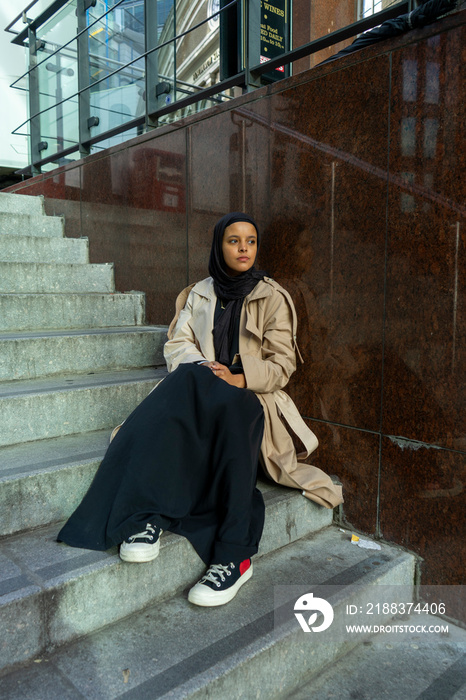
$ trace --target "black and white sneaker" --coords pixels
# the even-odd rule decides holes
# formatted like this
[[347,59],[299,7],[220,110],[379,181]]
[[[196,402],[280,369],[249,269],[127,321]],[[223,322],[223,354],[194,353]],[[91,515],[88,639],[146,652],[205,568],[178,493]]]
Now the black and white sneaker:
[[211,565],[204,576],[200,580],[189,592],[188,597],[189,602],[197,605],[206,607],[224,605],[233,599],[241,587],[245,583],[251,578],[253,571],[252,563],[250,559],[246,559],[240,563],[231,563],[227,565]]
[[136,562],[138,563],[151,561],[158,556],[160,548],[160,537],[163,531],[161,528],[147,523],[145,530],[126,539],[120,546],[120,558],[127,562]]

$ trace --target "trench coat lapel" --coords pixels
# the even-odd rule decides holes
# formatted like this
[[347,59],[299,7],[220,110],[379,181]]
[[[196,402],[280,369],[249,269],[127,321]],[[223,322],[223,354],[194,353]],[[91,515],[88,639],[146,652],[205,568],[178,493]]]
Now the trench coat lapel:
[[[200,298],[196,304],[196,312],[192,322],[192,328],[200,343],[200,348],[205,358],[215,358],[215,352],[213,340],[213,336],[211,330],[214,325],[214,317],[217,298],[215,292],[212,278],[207,278],[194,286],[193,291]],[[273,289],[267,284],[259,283],[246,298],[247,303],[243,305],[242,314],[246,314],[246,330],[261,341],[262,339],[262,333],[257,326],[256,321],[252,313],[247,313],[247,307],[249,303],[272,295]]]
[[[247,303],[243,307],[243,314],[246,314],[246,324],[244,328],[262,342],[262,332],[258,327],[252,313],[247,313],[246,305],[250,302],[271,296],[273,293],[273,285],[277,285],[271,278],[263,278],[270,284],[259,283],[250,294],[246,298]],[[297,331],[297,317],[294,305],[291,297],[286,290],[280,287],[280,291],[287,298],[292,315],[292,331],[295,350],[301,363],[303,363],[303,359],[299,350],[296,337]]]
[[212,278],[207,278],[193,288],[194,293],[199,297],[196,303],[196,313],[192,319],[191,326],[194,333],[199,342],[201,352],[205,358],[215,360],[215,353],[212,330],[214,323],[214,317],[217,298],[214,291],[213,282]]
[[272,288],[268,285],[261,283],[259,283],[245,299],[246,302],[243,306],[242,313],[246,315],[246,324],[245,326],[246,330],[257,338],[262,342],[262,333],[257,326],[256,321],[252,313],[250,313],[248,308],[250,303],[259,299],[269,297],[273,292]]

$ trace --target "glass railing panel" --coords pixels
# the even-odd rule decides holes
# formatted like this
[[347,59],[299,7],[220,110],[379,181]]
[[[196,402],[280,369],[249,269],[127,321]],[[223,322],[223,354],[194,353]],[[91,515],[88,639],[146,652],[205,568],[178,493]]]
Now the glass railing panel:
[[[138,0],[138,3],[132,2],[129,9],[126,7],[127,3],[116,6],[112,11],[95,21],[112,3],[97,2],[96,6],[88,11],[90,72],[90,84],[109,75],[130,61],[144,53],[145,34],[144,29],[144,3]],[[131,13],[130,9],[138,10],[137,14]]]
[[144,133],[144,128],[145,127],[141,126],[128,129],[121,133],[114,136],[108,138],[104,138],[97,143],[91,146],[90,153],[93,154],[102,151],[111,147],[122,143],[143,133]]
[[198,91],[202,88],[217,84],[220,80],[219,20],[219,15],[213,17],[212,13],[219,9],[219,2],[209,2],[201,3],[198,13],[193,16],[186,16],[188,12],[182,12],[180,8],[177,12],[177,34],[182,33],[210,17],[207,22],[194,29],[177,41],[176,50],[177,76],[177,99],[183,99],[187,94]]
[[54,14],[51,18],[38,28],[36,32],[37,38],[45,42],[46,48],[59,47],[65,44],[76,36],[76,28],[77,24],[76,15],[76,10],[77,0],[69,0],[63,7]]
[[65,150],[78,144],[78,101],[76,97],[70,99],[65,102],[43,112],[40,117],[40,127],[41,141],[47,144],[47,147],[41,151],[41,157],[45,158]]
[[77,160],[81,159],[82,157],[79,151],[74,151],[76,152],[67,155],[53,162],[44,164],[41,168],[41,172],[50,172],[64,165],[68,164]]
[[175,5],[175,0],[159,0],[157,3],[157,45],[161,48],[157,48],[154,62],[157,67],[157,73],[156,84],[161,84],[160,87],[161,92],[155,101],[158,108],[162,108],[175,102],[177,98],[176,93],[176,42],[174,41],[175,31],[175,24],[178,1]]
[[[158,120],[158,124],[171,123],[181,119],[218,105],[233,99],[233,95],[234,89],[224,91],[220,91],[220,85],[219,88],[219,92],[207,98],[204,97],[195,102],[176,110],[162,116]],[[185,97],[189,94],[194,94],[196,91],[180,92],[178,99]]]
[[[174,42],[160,49],[159,54],[159,76],[161,81],[167,81],[170,85],[170,91],[161,95],[158,102],[159,109],[199,92],[204,88],[216,85],[220,80],[219,21],[219,16],[212,16],[219,8],[219,2],[212,0],[194,5],[183,0],[177,0],[173,20],[176,16],[176,33],[179,38]],[[217,104],[227,98],[220,94],[211,99],[204,99],[158,118],[158,124],[171,122]],[[161,42],[173,35],[172,13],[171,12],[160,38]]]
[[[38,52],[41,59],[35,70],[38,76],[39,84],[39,102],[41,111],[58,103],[76,96],[78,89],[78,70],[77,61],[76,40],[60,51],[54,51],[53,45],[48,44],[47,47]],[[51,56],[47,59],[48,52]]]
[[121,68],[118,73],[90,87],[90,113],[92,117],[98,117],[100,123],[92,128],[92,137],[120,126],[140,116],[144,116],[145,112],[144,90],[145,86],[145,75],[144,60],[141,59],[130,66]]
[[157,36],[159,44],[175,36],[175,23],[176,11],[175,0],[157,0]]
[[[144,3],[139,0],[120,4],[89,28],[89,75],[91,116],[98,117],[100,123],[92,128],[92,137],[124,124],[145,113],[145,58],[137,59],[145,50],[144,19]],[[96,7],[88,10],[88,22],[92,23],[111,3],[97,2]]]

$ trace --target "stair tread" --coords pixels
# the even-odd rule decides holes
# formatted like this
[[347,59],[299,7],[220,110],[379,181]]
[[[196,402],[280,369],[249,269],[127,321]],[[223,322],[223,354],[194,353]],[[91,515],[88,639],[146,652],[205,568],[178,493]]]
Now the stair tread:
[[41,296],[50,298],[51,297],[57,297],[60,299],[65,297],[76,296],[82,297],[86,296],[99,297],[101,296],[106,297],[123,297],[140,296],[145,293],[134,290],[129,292],[94,292],[90,291],[84,292],[80,291],[66,292],[55,292],[55,291],[46,293],[40,292],[0,292],[0,299],[3,297],[39,297]]
[[[348,534],[341,533],[333,526],[312,534],[255,560],[254,576],[231,603],[221,608],[209,609],[189,605],[185,590],[166,601],[149,607],[50,654],[45,654],[40,658],[47,661],[46,672],[57,678],[59,688],[66,677],[72,698],[81,693],[86,697],[115,698],[126,690],[125,697],[137,699],[171,697],[235,697],[230,694],[202,694],[202,690],[213,681],[228,681],[229,672],[239,668],[245,689],[252,675],[242,668],[251,659],[258,658],[275,644],[280,645],[288,638],[296,639],[301,647],[301,659],[277,658],[277,663],[268,665],[269,684],[279,677],[284,663],[293,671],[293,660],[302,665],[305,650],[312,655],[312,640],[306,637],[297,624],[274,628],[274,587],[292,585],[309,587],[338,584],[342,588],[341,601],[349,600],[355,586],[372,586],[387,571],[410,559],[410,555],[385,545],[377,555],[350,545]],[[61,576],[53,557],[48,553],[34,570],[38,583],[43,577],[50,583]],[[115,554],[108,554],[99,561],[79,558],[85,556],[82,551],[63,565],[87,567],[110,565]],[[41,682],[45,667],[32,664],[20,675],[33,687]],[[158,561],[146,565],[129,565],[128,576],[138,576],[140,566],[150,566],[156,574]],[[17,692],[18,674],[1,679],[13,692]],[[263,694],[251,689],[250,697],[271,698],[270,691],[266,686]],[[87,684],[91,675],[99,687],[91,690]],[[124,686],[123,673],[128,668],[130,672],[128,682]]]
[[114,263],[101,263],[79,262],[46,262],[38,261],[40,262],[32,261],[5,261],[0,259],[0,268],[3,266],[16,266],[21,269],[24,269],[25,267],[45,269],[46,268],[51,268],[55,270],[57,268],[80,268],[84,269],[95,268],[114,268]]
[[[0,214],[5,222],[6,217],[14,217],[23,220],[27,219],[32,220],[35,222],[52,221],[62,221],[64,217],[60,215],[48,215],[43,212],[25,212],[5,211],[0,208]],[[9,234],[4,234],[0,232],[0,235],[7,235]]]
[[[72,580],[78,580],[85,575],[110,566],[120,568],[124,566],[118,556],[116,547],[106,551],[94,551],[72,547],[56,542],[56,537],[64,521],[59,523],[54,523],[21,533],[4,537],[0,540],[0,558],[2,562],[0,569],[0,609],[15,599],[29,596],[40,590],[47,590],[53,587],[69,586]],[[304,499],[299,492],[279,486],[269,481],[259,480],[258,484],[263,492],[267,510],[274,507],[279,502],[300,501],[311,511],[322,512],[326,510]],[[172,533],[165,533],[161,541],[161,548],[170,548],[178,541],[188,542],[184,538]]]
[[[0,643],[0,668],[7,668],[34,658],[41,650],[55,648],[134,613],[157,601],[171,597],[201,576],[205,567],[186,538],[165,532],[162,538],[159,558],[140,567],[133,576],[134,569],[119,559],[116,547],[106,552],[96,552],[69,547],[55,542],[62,520],[56,523],[1,538],[0,544],[0,625],[2,632]],[[264,490],[265,512],[265,527],[259,550],[261,555],[284,546],[297,539],[330,526],[332,519],[332,512],[307,500],[298,491],[268,483],[259,485]]]
[[[0,553],[7,557],[11,554],[16,562],[20,561],[25,570],[30,572],[43,568],[44,561],[60,569],[66,567],[67,562],[77,562],[77,566],[72,570],[79,570],[81,566],[81,559],[83,555],[88,554],[91,550],[75,548],[56,542],[56,536],[66,520],[56,523],[52,523],[16,534],[5,536],[0,539]],[[276,484],[268,479],[258,478],[258,486],[263,494],[268,494],[267,498],[271,503],[278,499],[287,500],[295,498],[302,500],[300,492]],[[91,444],[96,448],[95,452],[102,458],[109,443],[109,431],[97,431],[90,435]],[[121,562],[116,555],[116,548],[102,552],[93,552],[96,556],[96,560],[103,561],[111,557],[114,563]],[[184,539],[172,533],[165,533],[163,537],[163,545],[168,547],[173,539]],[[47,572],[41,581],[45,585],[49,579],[56,576],[56,572]],[[0,587],[2,581],[8,580],[9,576],[4,571],[0,570]],[[306,501],[306,505],[321,510],[321,506]]]
[[121,326],[115,327],[68,329],[25,331],[0,331],[0,341],[7,340],[28,339],[75,336],[97,335],[118,334],[130,333],[132,334],[143,333],[166,332],[169,327],[165,325],[152,325],[148,326]]
[[163,378],[168,373],[165,368],[145,368],[141,369],[101,372],[91,374],[74,374],[42,379],[16,380],[0,383],[0,399],[27,396],[25,395],[75,390],[97,387],[133,383],[142,381],[157,380]]
[[163,348],[167,335],[167,326],[134,326],[123,325],[118,327],[44,330],[0,331],[0,352],[2,359],[0,366],[0,382],[14,382],[38,379],[48,377],[75,374],[82,376],[107,371],[164,366]]
[[[33,530],[2,538],[0,545],[0,552],[5,561],[11,561],[10,567],[1,566],[0,575],[0,595],[5,595],[7,587],[9,593],[22,590],[26,586],[48,587],[54,583],[61,582],[73,575],[80,576],[86,567],[96,565],[102,566],[113,565],[120,567],[129,565],[120,561],[116,547],[106,551],[95,551],[72,547],[56,542],[56,537],[63,523],[55,523]],[[328,572],[332,568],[328,562],[332,561],[333,566],[337,565],[339,571],[345,569],[350,561],[352,565],[374,556],[374,552],[349,545],[349,533],[342,534],[337,528],[325,528],[326,535],[320,532],[321,541],[316,550],[312,552],[312,567],[310,553],[307,564],[309,568],[304,572],[309,578],[309,583],[320,584],[323,580],[316,574],[322,570]],[[294,491],[266,482],[259,483],[271,500],[278,496],[287,499],[301,497],[298,491]],[[296,580],[281,570],[274,584],[295,585],[303,583],[302,579]],[[185,539],[173,533],[165,533],[161,540],[161,547],[170,547],[174,541]],[[381,553],[390,552],[390,557],[405,554],[389,545],[382,544]],[[22,571],[21,580],[11,574],[16,567]],[[295,569],[302,572],[303,561]],[[288,546],[293,548],[297,546],[295,541]],[[311,503],[310,507],[321,508]],[[345,567],[341,566],[341,561],[345,561]],[[153,562],[149,566],[153,567],[157,564]],[[138,567],[134,566],[134,571],[135,575]]]
[[[2,243],[2,250],[5,244],[9,244],[19,248],[25,244],[30,244],[34,249],[41,248],[57,247],[63,249],[75,247],[88,249],[88,237],[74,238],[76,237],[41,236],[40,237],[32,235],[18,233],[14,234],[0,231],[0,235]],[[33,259],[29,262],[35,262]],[[3,249],[0,253],[2,255]]]
[[[72,466],[87,461],[101,461],[109,444],[111,430],[104,429],[85,433],[81,433],[0,447],[0,482],[44,472]],[[272,482],[259,479],[262,491],[267,490],[275,486]],[[285,492],[289,492],[288,488]]]
[[1,327],[3,331],[11,331],[52,330],[70,328],[96,327],[100,328],[143,324],[145,299],[144,293],[140,292],[121,293],[117,292],[95,292],[39,293],[0,293]]
[[291,694],[284,695],[284,700],[302,700],[336,698],[340,700],[350,700],[368,698],[382,698],[386,700],[417,700],[421,698],[436,700],[459,700],[466,697],[466,685],[464,655],[466,647],[466,630],[435,616],[425,614],[412,616],[403,623],[413,625],[448,625],[448,636],[439,641],[437,636],[433,642],[428,640],[428,634],[411,633],[401,642],[393,643],[386,634],[379,633],[338,660],[311,681],[304,682],[300,688]]
[[[79,241],[87,243],[89,240],[87,236],[77,237],[67,237],[59,238],[55,236],[48,237],[44,236],[40,237],[40,241],[58,241],[56,240],[71,242],[71,245],[80,245],[75,242]],[[32,241],[37,241],[37,236],[34,236],[26,234],[16,234],[4,233],[0,230],[0,236],[2,237],[2,241],[6,238],[10,238],[11,240],[16,242],[22,239],[26,239]],[[47,220],[52,219],[61,219],[61,217],[46,216]]]
[[9,446],[0,447],[0,482],[24,476],[66,467],[89,460],[101,459],[109,443],[110,431],[107,429],[84,433],[74,434],[61,437],[51,438]]

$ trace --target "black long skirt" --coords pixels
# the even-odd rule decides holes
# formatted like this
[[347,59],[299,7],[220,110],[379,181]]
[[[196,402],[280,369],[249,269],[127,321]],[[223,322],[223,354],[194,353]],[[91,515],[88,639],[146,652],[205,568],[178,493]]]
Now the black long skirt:
[[264,521],[264,501],[256,485],[257,469],[263,432],[264,417],[262,406],[253,392],[231,386],[213,374],[209,368],[192,364],[182,364],[164,379],[130,415],[112,441],[84,499],[59,533],[57,539],[75,547],[97,550],[105,550],[144,530],[147,522],[186,537],[206,564],[245,560],[257,552]]

